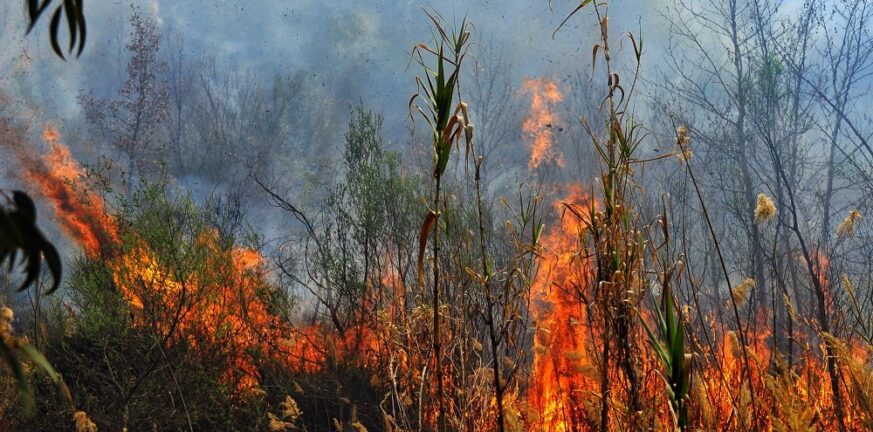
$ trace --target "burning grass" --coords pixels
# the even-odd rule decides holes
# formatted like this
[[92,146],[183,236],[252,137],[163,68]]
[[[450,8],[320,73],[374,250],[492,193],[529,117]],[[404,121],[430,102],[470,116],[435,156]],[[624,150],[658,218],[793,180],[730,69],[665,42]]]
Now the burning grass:
[[[418,81],[425,119],[433,127],[433,183],[423,224],[386,233],[383,227],[397,222],[395,200],[410,191],[398,185],[391,164],[361,162],[359,181],[333,196],[336,227],[320,237],[308,226],[315,257],[306,279],[298,278],[320,300],[317,318],[303,326],[288,317],[294,311],[270,274],[269,261],[234,234],[220,231],[211,216],[188,200],[170,200],[161,188],[145,187],[116,212],[84,184],[84,173],[51,126],[42,135],[50,150],[40,157],[30,156],[19,143],[8,148],[22,162],[22,179],[38,191],[58,215],[62,230],[85,251],[79,273],[107,275],[99,289],[110,288],[123,307],[111,320],[120,346],[135,338],[146,367],[119,364],[120,353],[85,337],[82,329],[63,330],[63,340],[76,339],[76,354],[85,357],[102,350],[101,376],[92,387],[121,389],[116,413],[87,412],[97,420],[128,427],[131,406],[146,388],[160,401],[171,399],[174,413],[184,412],[189,430],[202,413],[187,405],[184,384],[215,373],[216,391],[225,391],[235,407],[270,400],[257,425],[274,430],[327,430],[477,430],[608,431],[631,430],[869,430],[873,424],[873,350],[870,341],[821,326],[829,321],[801,314],[788,294],[781,296],[789,318],[800,327],[791,331],[787,352],[776,341],[764,310],[753,310],[742,320],[739,311],[761,287],[752,279],[733,281],[725,268],[729,304],[700,303],[695,282],[685,269],[687,257],[675,250],[666,209],[652,220],[643,220],[637,174],[643,130],[628,113],[634,85],[624,88],[610,62],[607,19],[594,4],[603,33],[593,53],[602,55],[609,74],[603,130],[583,123],[599,156],[600,175],[595,185],[555,184],[551,195],[531,194],[498,209],[484,208],[473,123],[456,89],[469,32],[447,33],[436,15],[437,47],[420,46],[416,52],[427,78]],[[560,124],[556,109],[564,97],[554,80],[530,79],[522,84],[531,108],[519,131],[530,147],[529,170],[565,164],[552,130]],[[828,276],[829,256],[818,250],[804,255],[823,315],[842,315]],[[463,149],[472,192],[454,186],[446,178],[452,149]],[[766,223],[777,216],[775,201],[762,194],[750,223]],[[687,128],[678,128],[676,152],[691,176],[691,141]],[[372,117],[360,115],[348,140],[379,135]],[[141,384],[157,371],[171,375],[174,390]],[[83,301],[63,316],[109,314]],[[851,236],[861,215],[855,211],[839,226],[840,236]],[[347,154],[379,159],[381,149],[354,147],[350,142]],[[167,355],[198,367],[194,372],[178,370]],[[538,209],[543,199],[551,201],[551,213]],[[734,311],[735,322],[727,322],[721,309]],[[846,276],[844,283],[854,301],[856,292]],[[124,365],[132,368],[131,376],[120,377]],[[637,62],[641,54],[631,36]],[[75,378],[77,369],[62,371]]]
[[[650,281],[664,285],[663,273],[652,280],[638,263],[629,268],[612,262],[609,282],[598,282],[606,265],[597,259],[602,247],[622,248],[625,257],[639,241],[638,229],[609,227],[609,218],[620,214],[621,201],[595,198],[581,184],[570,184],[553,203],[555,224],[536,239],[537,269],[527,286],[530,303],[519,303],[519,312],[529,314],[528,358],[523,354],[493,356],[461,310],[447,304],[440,310],[446,347],[450,347],[444,364],[447,423],[461,429],[493,430],[497,416],[493,364],[499,362],[503,423],[510,430],[565,431],[640,428],[672,428],[679,422],[675,406],[685,407],[685,428],[733,430],[827,430],[836,427],[833,396],[824,373],[824,339],[836,347],[838,370],[843,379],[844,423],[849,430],[863,430],[871,421],[865,405],[870,397],[870,346],[857,341],[849,343],[829,335],[795,337],[801,353],[790,366],[775,348],[765,322],[743,324],[750,362],[745,362],[740,338],[711,315],[703,330],[686,307],[677,310],[678,323],[686,329],[686,347],[693,355],[688,392],[681,404],[671,407],[664,373],[650,342],[639,329],[627,333],[626,341],[637,356],[633,364],[636,394],[631,394],[627,363],[619,362],[615,316],[605,314],[604,284],[617,284],[634,304],[633,327],[641,317],[656,329],[653,312],[642,299]],[[148,329],[167,345],[182,342],[203,357],[221,355],[226,366],[220,379],[241,396],[262,393],[263,366],[267,361],[304,375],[321,376],[343,362],[368,376],[369,385],[384,392],[381,423],[398,431],[411,425],[427,429],[436,426],[438,413],[430,402],[435,396],[430,345],[432,309],[417,303],[415,282],[397,272],[396,258],[384,255],[385,271],[368,282],[353,325],[340,332],[321,323],[297,328],[282,317],[266,274],[266,260],[255,250],[240,246],[204,222],[175,232],[169,222],[181,215],[196,216],[188,203],[175,204],[152,215],[151,225],[168,229],[131,230],[142,223],[105,214],[102,200],[82,186],[82,172],[52,128],[44,133],[51,150],[40,158],[27,160],[25,178],[37,186],[56,212],[70,215],[61,220],[64,231],[111,274],[113,284],[127,302],[135,327]],[[819,282],[828,287],[826,257],[818,257]],[[144,195],[140,197],[152,207],[161,195]],[[307,415],[305,409],[290,422],[274,421],[288,426]],[[632,397],[639,400],[640,411],[629,411]],[[448,261],[445,268],[452,273],[462,264]],[[306,395],[296,394],[306,408]]]

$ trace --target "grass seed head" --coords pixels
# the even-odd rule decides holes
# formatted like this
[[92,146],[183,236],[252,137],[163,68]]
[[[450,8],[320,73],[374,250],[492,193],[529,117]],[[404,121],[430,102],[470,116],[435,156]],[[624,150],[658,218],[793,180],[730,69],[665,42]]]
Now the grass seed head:
[[856,223],[861,217],[860,210],[854,209],[849,212],[844,220],[840,224],[837,229],[837,235],[842,238],[850,237],[853,236]]
[[759,193],[757,197],[757,204],[754,213],[756,223],[767,222],[776,216],[776,207],[772,199],[763,193]]

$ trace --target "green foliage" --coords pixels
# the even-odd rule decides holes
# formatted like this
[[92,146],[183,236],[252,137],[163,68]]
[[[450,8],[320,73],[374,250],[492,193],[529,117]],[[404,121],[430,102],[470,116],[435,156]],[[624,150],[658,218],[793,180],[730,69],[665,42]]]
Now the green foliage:
[[[414,110],[419,112],[432,129],[434,150],[434,176],[438,177],[444,172],[448,162],[452,147],[466,130],[464,120],[469,117],[461,104],[455,109],[453,101],[455,95],[462,63],[466,55],[470,35],[469,26],[466,20],[462,21],[459,30],[447,33],[440,16],[427,13],[439,35],[435,40],[436,48],[425,44],[419,44],[413,50],[413,56],[424,71],[425,80],[418,76],[416,77],[417,91],[409,101],[410,116]],[[425,52],[435,57],[436,66],[430,65],[425,59]],[[415,102],[422,98],[425,102],[424,108]],[[458,115],[463,109],[463,117]]]
[[[111,251],[112,257],[81,257],[72,264],[64,298],[50,305],[45,314],[45,355],[64,377],[76,408],[85,411],[101,430],[266,430],[265,402],[258,394],[239,391],[226,377],[235,370],[239,347],[213,334],[196,333],[188,337],[181,336],[182,332],[200,331],[189,323],[187,329],[173,319],[196,313],[195,303],[214,301],[208,296],[216,294],[200,285],[233,287],[234,282],[224,280],[233,264],[223,261],[233,255],[215,254],[242,245],[253,245],[258,239],[250,236],[244,226],[227,221],[234,216],[213,201],[199,205],[186,196],[170,196],[162,186],[144,185],[118,210],[119,242]],[[55,386],[37,380],[35,387],[38,415],[33,417],[12,416],[16,430],[51,430],[70,422],[70,403],[58,395]],[[141,248],[149,250],[168,275],[126,279],[138,281],[141,286],[129,287],[145,304],[141,309],[134,308],[118,285],[120,276],[137,264],[128,264],[119,257],[134,257]],[[169,280],[186,281],[185,293],[177,303],[178,309],[168,310],[161,284]],[[269,359],[262,359],[257,367],[275,368]],[[207,243],[202,236],[214,234]],[[262,298],[272,298],[272,291]]]
[[404,256],[414,222],[417,190],[416,179],[401,172],[397,154],[385,150],[381,133],[382,117],[360,106],[352,107],[343,155],[344,179],[337,184],[326,200],[327,211],[324,217],[324,226],[317,241],[319,246],[315,264],[323,290],[317,294],[328,309],[334,324],[340,330],[346,328],[360,304],[368,283],[379,280],[387,256]]
[[85,45],[87,30],[83,4],[85,0],[27,0],[29,23],[27,28],[28,33],[33,29],[40,18],[53,4],[59,3],[53,12],[49,29],[51,46],[54,51],[61,59],[65,59],[64,52],[59,43],[61,19],[65,18],[68,28],[69,40],[68,53],[75,52],[77,57],[82,54]]
[[672,408],[677,418],[678,425],[683,431],[689,424],[687,400],[691,385],[692,367],[692,354],[686,351],[685,330],[680,313],[675,304],[668,280],[664,285],[665,289],[662,295],[660,309],[655,308],[658,332],[657,337],[643,318],[641,321],[647,333],[649,340],[665,369],[665,380]]

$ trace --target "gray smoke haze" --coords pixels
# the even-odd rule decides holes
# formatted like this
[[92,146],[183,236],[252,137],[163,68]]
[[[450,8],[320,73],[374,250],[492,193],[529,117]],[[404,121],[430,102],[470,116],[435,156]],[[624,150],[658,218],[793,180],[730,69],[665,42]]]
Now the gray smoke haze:
[[[92,163],[100,154],[119,160],[125,156],[96,143],[76,99],[82,91],[106,98],[114,94],[124,80],[128,57],[125,48],[131,30],[127,20],[132,4],[157,22],[164,55],[169,47],[182,47],[185,60],[197,65],[208,61],[221,73],[237,73],[240,80],[269,84],[276,77],[295,77],[306,89],[308,100],[291,103],[320,105],[300,131],[295,130],[266,156],[276,177],[286,184],[300,186],[317,177],[328,183],[336,174],[335,165],[348,119],[348,107],[359,102],[385,115],[384,135],[392,149],[411,153],[407,102],[415,90],[416,66],[408,68],[411,48],[417,43],[429,41],[432,28],[424,10],[434,10],[452,24],[465,17],[475,25],[473,62],[497,51],[502,69],[496,78],[506,82],[511,98],[510,106],[523,113],[529,101],[517,88],[527,77],[552,77],[572,99],[560,108],[566,135],[557,137],[561,143],[584,134],[573,117],[587,113],[596,103],[599,93],[583,86],[591,73],[591,48],[598,32],[594,18],[587,11],[574,18],[553,37],[553,32],[579,2],[571,0],[537,1],[501,1],[489,0],[432,2],[416,0],[254,1],[230,0],[198,1],[152,0],[89,1],[86,6],[90,32],[85,52],[80,58],[64,62],[51,53],[44,21],[34,33],[25,37],[23,4],[9,0],[0,5],[0,89],[5,99],[0,114],[12,112],[38,130],[45,121],[58,125],[77,159]],[[611,33],[642,32],[646,44],[642,62],[643,92],[649,83],[661,83],[669,70],[662,59],[671,41],[666,17],[676,13],[672,1],[618,0],[610,3]],[[200,196],[208,191],[223,194],[240,188],[239,172],[243,172],[246,154],[228,161],[235,175],[222,179],[180,175],[176,183]],[[518,158],[496,162],[495,177],[501,182],[514,183],[525,171],[526,148],[517,122],[500,145]],[[787,0],[780,5],[783,14],[790,15],[803,4],[803,0]],[[637,114],[646,119],[646,107],[643,103]],[[628,53],[631,47],[625,42],[620,48]],[[595,79],[594,89],[604,85]],[[282,228],[268,227],[277,233]]]
[[[93,130],[87,127],[76,98],[82,91],[110,98],[124,81],[130,25],[126,21],[133,5],[157,22],[164,56],[169,46],[182,46],[186,62],[213,61],[217,70],[237,72],[246,79],[268,84],[276,76],[302,76],[325,107],[316,127],[327,130],[318,141],[295,144],[317,150],[305,152],[323,159],[336,158],[348,118],[348,107],[359,102],[385,115],[384,135],[394,150],[409,151],[409,129],[407,102],[414,89],[415,64],[408,68],[413,45],[430,40],[432,28],[424,10],[436,11],[452,24],[465,17],[475,25],[472,58],[489,51],[499,52],[506,71],[501,77],[514,90],[525,77],[551,76],[569,87],[568,77],[590,71],[590,47],[597,31],[592,17],[572,20],[553,38],[552,34],[575,4],[568,0],[548,2],[454,1],[433,4],[426,1],[230,1],[135,0],[88,2],[86,8],[90,31],[84,55],[66,62],[56,58],[49,47],[45,21],[30,36],[25,36],[23,4],[4,2],[0,7],[3,26],[0,32],[0,87],[7,99],[3,111],[14,112],[34,127],[34,146],[41,146],[37,133],[45,121],[58,125],[77,159],[92,163],[101,154],[118,160],[125,156],[95,142]],[[649,46],[657,46],[657,27],[650,22],[657,17],[652,2],[634,1],[615,2],[616,18],[612,28],[637,31],[643,22]],[[195,177],[180,176],[177,183],[197,195],[223,193],[234,187]],[[329,160],[294,161],[302,166],[276,167],[285,183],[296,184],[303,182],[299,172],[312,165],[331,164]],[[512,104],[523,110],[528,102],[524,96],[514,91]],[[523,154],[520,130],[511,132],[509,146],[518,146]],[[227,178],[228,185],[239,180]]]
[[[52,55],[43,30],[25,38],[23,30],[23,6],[7,1],[0,8],[4,24],[0,40],[4,49],[0,61],[4,89],[17,88],[17,96],[31,98],[49,114],[66,118],[78,114],[75,98],[82,89],[108,90],[118,86],[123,77],[125,60],[124,46],[129,30],[126,19],[132,3],[158,21],[164,45],[169,37],[182,37],[189,58],[212,57],[225,69],[252,71],[263,80],[273,75],[307,71],[339,105],[338,113],[346,110],[346,104],[361,100],[371,107],[386,113],[389,128],[398,124],[391,117],[404,118],[408,96],[414,89],[414,70],[407,70],[410,50],[416,43],[429,40],[431,29],[423,10],[434,10],[453,23],[465,16],[476,25],[476,37],[484,44],[500,45],[506,62],[518,76],[565,75],[570,72],[583,71],[590,66],[590,46],[596,31],[593,19],[574,19],[552,39],[552,33],[574,5],[572,1],[563,0],[551,2],[454,1],[431,4],[425,1],[229,1],[201,1],[191,2],[137,0],[87,3],[90,35],[84,56],[65,63]],[[638,20],[644,20],[645,32],[650,48],[658,45],[656,8],[651,1],[623,1],[614,3],[614,29],[638,31]]]

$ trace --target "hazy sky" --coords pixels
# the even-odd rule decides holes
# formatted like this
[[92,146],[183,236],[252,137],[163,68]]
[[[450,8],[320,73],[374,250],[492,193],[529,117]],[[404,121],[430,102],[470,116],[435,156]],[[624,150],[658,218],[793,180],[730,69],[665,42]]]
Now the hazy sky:
[[[575,19],[552,40],[552,32],[576,3],[571,0],[538,1],[507,1],[485,0],[461,1],[382,0],[368,1],[341,0],[319,1],[221,0],[203,1],[149,0],[109,0],[86,3],[90,34],[85,55],[65,64],[51,55],[45,30],[25,38],[18,22],[23,21],[23,8],[6,1],[0,8],[0,22],[3,26],[0,42],[5,47],[0,56],[3,81],[18,80],[35,69],[49,69],[55,77],[49,80],[54,100],[68,114],[75,110],[74,99],[81,89],[119,80],[118,62],[118,44],[129,32],[126,21],[131,2],[157,19],[163,36],[181,35],[191,59],[209,55],[231,68],[265,74],[309,71],[338,99],[361,100],[375,108],[391,112],[397,107],[403,109],[413,84],[414,71],[405,70],[413,44],[430,39],[431,28],[423,11],[432,8],[448,19],[458,21],[466,15],[476,26],[475,33],[486,44],[500,49],[518,76],[558,75],[574,70],[584,70],[590,62],[590,47],[595,36],[593,20],[589,17]],[[646,27],[655,15],[650,2],[636,0],[624,1],[612,2],[614,31],[639,30],[638,20],[643,19]],[[658,26],[644,29],[650,41]],[[31,66],[21,64],[32,59]]]
[[[83,56],[65,62],[53,55],[48,42],[48,19],[44,19],[32,34],[26,36],[24,2],[9,0],[0,3],[0,93],[7,98],[4,109],[30,122],[38,132],[45,121],[59,125],[76,157],[89,162],[101,151],[83,126],[82,115],[75,98],[84,90],[104,96],[112,95],[124,79],[127,56],[123,49],[130,31],[127,21],[132,3],[157,21],[164,48],[170,39],[182,39],[188,59],[194,61],[211,56],[222,69],[246,72],[267,83],[276,74],[290,76],[304,70],[336,106],[335,129],[340,136],[345,128],[347,105],[360,102],[385,114],[385,137],[396,142],[405,139],[407,123],[407,103],[415,88],[416,68],[407,69],[410,50],[417,43],[430,41],[432,28],[424,9],[437,12],[451,22],[459,22],[465,16],[475,25],[474,37],[484,45],[502,52],[516,84],[528,76],[560,76],[589,69],[591,46],[596,38],[595,22],[590,16],[574,19],[552,40],[552,32],[575,5],[574,0],[532,1],[478,0],[467,1],[387,0],[286,0],[195,0],[93,0],[85,3],[89,32]],[[645,1],[614,1],[615,18],[612,26],[616,31],[638,29],[637,19],[652,16]],[[337,147],[341,143],[312,143]]]

